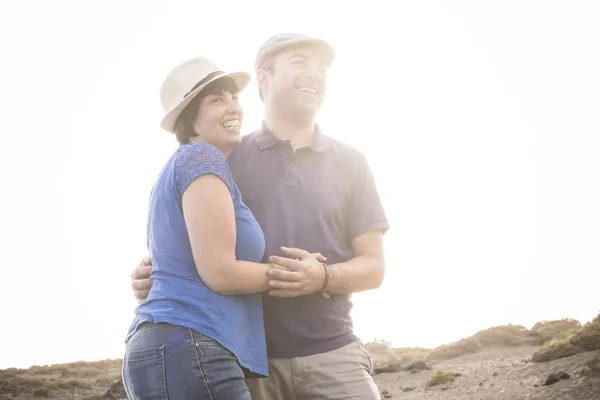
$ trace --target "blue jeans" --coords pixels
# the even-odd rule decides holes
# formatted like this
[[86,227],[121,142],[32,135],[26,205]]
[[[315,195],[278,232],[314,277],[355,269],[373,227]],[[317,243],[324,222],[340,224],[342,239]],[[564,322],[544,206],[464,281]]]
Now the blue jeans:
[[128,340],[123,363],[123,380],[129,400],[193,400],[197,399],[226,400],[252,400],[244,378],[243,370],[232,353],[214,340],[189,328],[163,323],[154,324],[146,323],[141,325],[133,336]]

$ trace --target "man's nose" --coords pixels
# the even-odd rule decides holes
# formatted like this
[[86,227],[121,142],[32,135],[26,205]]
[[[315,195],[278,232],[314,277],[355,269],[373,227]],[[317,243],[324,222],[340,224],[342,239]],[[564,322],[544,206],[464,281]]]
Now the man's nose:
[[321,80],[325,78],[326,74],[325,70],[319,66],[314,66],[307,69],[307,76],[311,78],[321,79]]

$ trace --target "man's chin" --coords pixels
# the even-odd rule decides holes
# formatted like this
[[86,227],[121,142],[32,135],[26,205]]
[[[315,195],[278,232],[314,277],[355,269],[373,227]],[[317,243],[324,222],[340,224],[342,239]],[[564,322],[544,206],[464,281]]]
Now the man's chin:
[[297,102],[295,105],[295,110],[294,111],[301,115],[308,117],[314,117],[317,113],[319,111],[320,105],[315,102],[314,103],[302,102]]

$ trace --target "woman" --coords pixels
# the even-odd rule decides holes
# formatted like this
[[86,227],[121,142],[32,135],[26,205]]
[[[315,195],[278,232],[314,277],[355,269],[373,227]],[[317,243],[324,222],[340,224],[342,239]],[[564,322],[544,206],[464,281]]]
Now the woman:
[[147,237],[150,254],[153,260],[153,285],[148,297],[136,310],[136,316],[129,330],[123,369],[124,383],[130,399],[167,399],[172,400],[209,399],[251,399],[244,379],[245,375],[264,376],[268,375],[262,311],[261,292],[267,289],[267,270],[273,266],[261,263],[265,246],[262,230],[244,203],[229,170],[226,157],[241,140],[240,129],[243,113],[237,99],[238,93],[246,87],[250,77],[246,72],[224,73],[206,58],[197,58],[179,65],[167,77],[161,89],[161,100],[166,113],[160,125],[166,130],[175,134],[180,146],[167,162],[156,181],[150,199]]

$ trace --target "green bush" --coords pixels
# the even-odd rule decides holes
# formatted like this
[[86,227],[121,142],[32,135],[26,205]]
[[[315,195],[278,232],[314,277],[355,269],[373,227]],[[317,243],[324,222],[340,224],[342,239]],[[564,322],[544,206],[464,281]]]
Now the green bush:
[[570,342],[571,336],[564,339],[553,339],[547,342],[535,350],[532,356],[532,360],[535,362],[544,362],[558,359],[571,356],[582,352],[582,349],[574,345]]
[[549,361],[571,356],[582,352],[589,351],[600,350],[600,313],[594,320],[586,324],[575,332],[564,337],[566,335],[559,335],[553,339],[548,341],[534,351],[532,358],[533,362],[542,362]]
[[571,339],[571,343],[584,349],[588,351],[600,350],[600,315],[593,320],[582,327],[579,331],[575,333]]
[[428,382],[428,386],[432,387],[438,385],[449,382],[453,382],[456,378],[454,374],[452,373],[445,373],[441,371],[438,370],[436,374],[432,376]]

